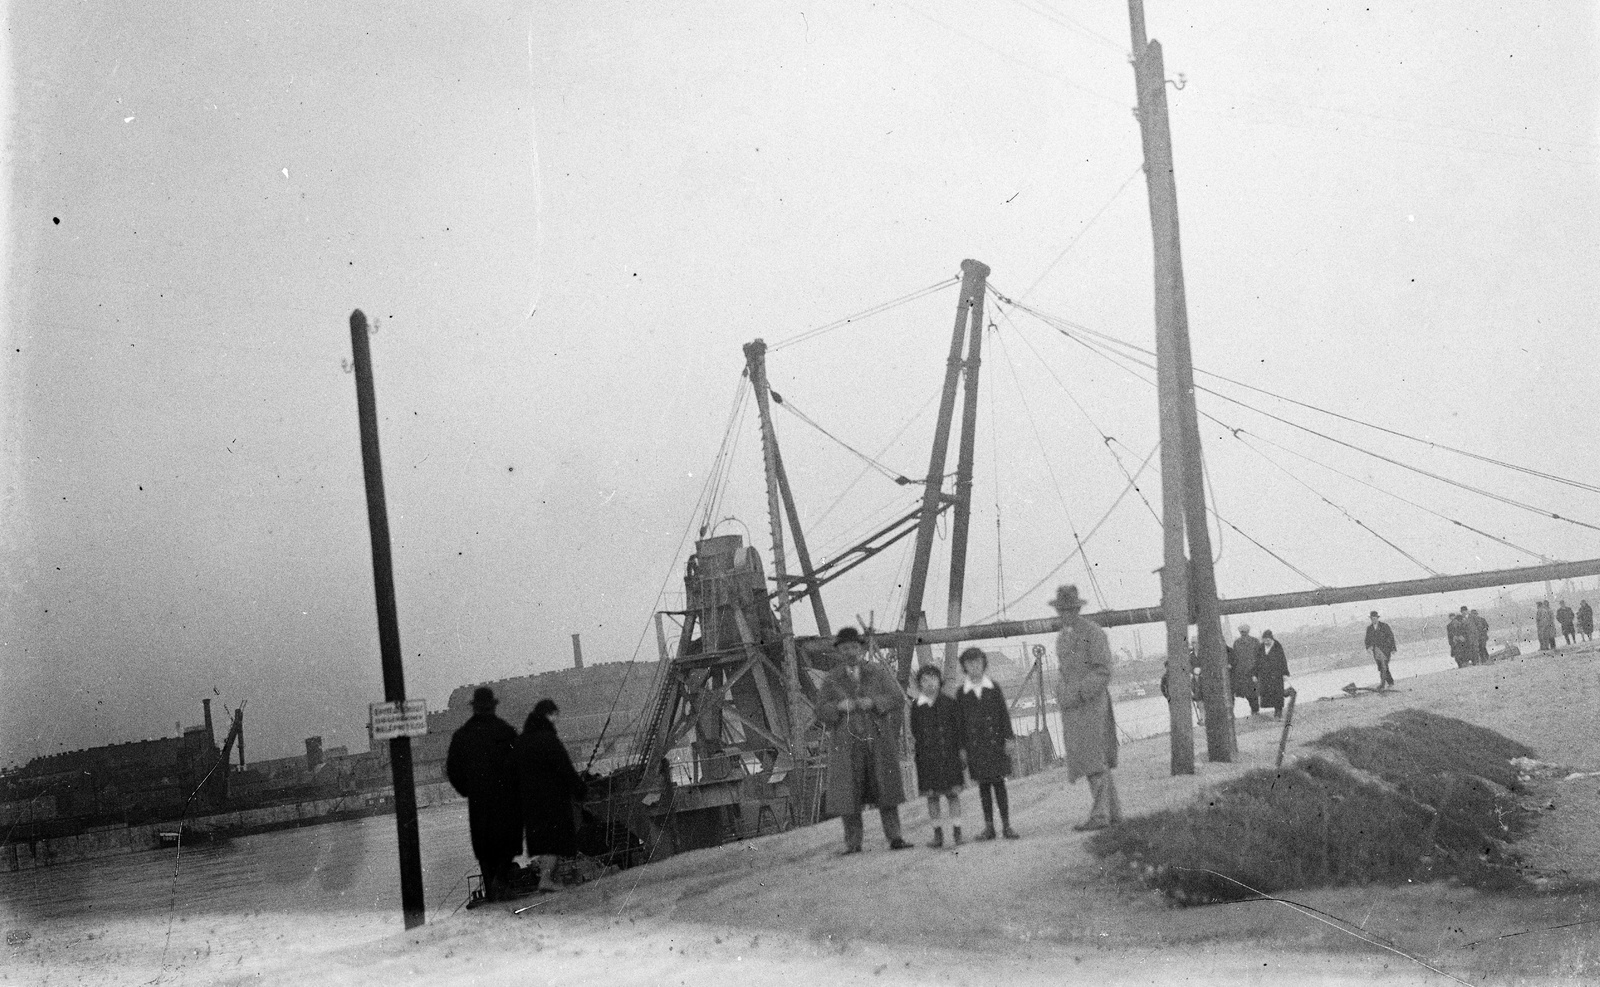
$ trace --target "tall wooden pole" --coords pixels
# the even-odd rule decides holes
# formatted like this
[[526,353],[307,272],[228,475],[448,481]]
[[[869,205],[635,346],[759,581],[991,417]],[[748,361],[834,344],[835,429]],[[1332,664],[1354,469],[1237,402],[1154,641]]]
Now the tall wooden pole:
[[[970,297],[967,355],[963,365],[963,412],[958,454],[951,535],[950,569],[946,626],[960,626],[964,593],[964,576],[971,511],[981,351],[983,336],[983,309],[988,267],[974,261],[977,272],[976,284]],[[945,660],[946,667],[952,666],[956,655],[956,644],[947,645]]]
[[[382,474],[367,319],[360,309],[353,311],[349,319],[358,402],[358,414],[368,513],[385,701],[397,704],[406,700],[395,594],[393,584],[391,551]],[[424,924],[425,906],[420,858],[420,841],[410,740],[406,735],[389,740],[394,793],[404,925],[407,930]]]
[[[924,617],[923,600],[937,517],[941,507],[943,481],[956,393],[963,365],[962,348],[974,301],[980,294],[990,269],[979,261],[968,259],[961,262],[962,284],[947,362],[947,368],[925,487],[902,626],[906,630],[916,631]],[[897,656],[900,681],[904,684],[909,680],[912,654],[909,649],[899,649]]]
[[743,346],[750,378],[757,399],[765,461],[774,571],[779,607],[779,626],[783,650],[785,678],[789,695],[788,704],[791,752],[797,757],[803,754],[802,745],[807,719],[801,708],[803,697],[798,676],[798,658],[794,638],[789,587],[786,566],[776,436],[771,422],[768,384],[764,362],[766,349],[765,340],[757,339]]
[[1146,42],[1141,0],[1129,0],[1144,160],[1152,224],[1155,276],[1155,302],[1164,560],[1160,571],[1162,607],[1167,629],[1167,669],[1171,739],[1170,768],[1173,775],[1194,773],[1188,637],[1190,618],[1191,571],[1185,547],[1185,481],[1186,445],[1183,408],[1184,388],[1179,372],[1178,339],[1182,300],[1174,190],[1171,183],[1170,154],[1165,127],[1158,125],[1153,103],[1164,98],[1162,76],[1155,75],[1152,95]]

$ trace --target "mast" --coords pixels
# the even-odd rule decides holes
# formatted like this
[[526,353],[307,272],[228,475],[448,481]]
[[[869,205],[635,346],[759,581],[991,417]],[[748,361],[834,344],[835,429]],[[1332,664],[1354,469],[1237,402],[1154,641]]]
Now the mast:
[[786,569],[783,529],[783,516],[780,512],[780,466],[775,432],[771,422],[768,384],[764,362],[766,345],[761,338],[744,345],[751,381],[757,400],[765,462],[774,572],[777,588],[779,627],[783,651],[784,674],[788,693],[789,743],[796,756],[800,753],[807,717],[801,710],[803,698],[799,680],[797,651],[794,638],[789,585]]
[[[962,368],[962,342],[974,305],[983,292],[989,266],[968,258],[961,263],[962,281],[941,399],[917,532],[917,538],[902,627],[910,632],[919,629],[923,616],[922,604],[937,518],[941,506],[943,478],[956,391]],[[907,648],[898,651],[899,678],[903,684],[909,679],[912,652]]]
[[[971,510],[979,376],[981,361],[985,284],[988,268],[983,267],[971,301],[968,349],[964,365],[962,426],[959,446],[951,536],[950,570],[946,626],[959,626],[961,622],[964,590],[964,575]],[[951,642],[946,649],[944,665],[947,677],[957,671],[956,663],[957,645]]]

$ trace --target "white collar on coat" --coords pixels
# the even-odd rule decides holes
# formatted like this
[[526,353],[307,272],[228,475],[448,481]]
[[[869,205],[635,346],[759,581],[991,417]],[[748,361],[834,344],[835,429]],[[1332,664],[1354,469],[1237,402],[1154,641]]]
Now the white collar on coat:
[[970,680],[964,680],[962,684],[962,691],[981,699],[983,692],[987,689],[995,689],[994,682],[986,675],[975,684]]
[[916,697],[915,700],[916,705],[926,707],[933,707],[936,702],[936,698],[934,699],[929,698],[919,693]]

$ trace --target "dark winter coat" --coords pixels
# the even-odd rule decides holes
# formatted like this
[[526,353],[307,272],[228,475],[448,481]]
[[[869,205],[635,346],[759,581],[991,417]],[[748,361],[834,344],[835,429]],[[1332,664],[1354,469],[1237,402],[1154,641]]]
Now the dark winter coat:
[[1368,649],[1377,648],[1386,658],[1398,650],[1391,628],[1384,622],[1380,620],[1375,624],[1369,624],[1366,630],[1364,641],[1364,647]]
[[1574,633],[1574,612],[1569,606],[1563,605],[1555,611],[1555,616],[1561,627],[1563,634],[1568,635]]
[[522,828],[514,752],[517,736],[515,729],[492,712],[476,712],[452,737],[446,758],[446,777],[457,792],[468,799],[469,828],[474,856],[490,870],[508,864],[522,849]]
[[1556,631],[1553,613],[1549,607],[1543,604],[1536,606],[1535,616],[1537,633],[1542,643],[1547,640],[1554,642]]
[[1585,600],[1580,605],[1576,615],[1578,630],[1586,635],[1592,634],[1594,629],[1594,619],[1593,610]]
[[1108,687],[1112,676],[1114,659],[1105,631],[1086,617],[1076,616],[1064,620],[1056,642],[1059,671],[1057,698],[1063,726],[1063,754],[1067,764],[1069,784],[1080,777],[1096,775],[1116,766],[1118,761],[1118,735]]
[[1451,656],[1460,666],[1470,663],[1476,658],[1475,649],[1470,646],[1473,628],[1469,629],[1469,621],[1458,615],[1452,615],[1447,626],[1447,639]]
[[1000,688],[992,683],[978,695],[964,681],[956,696],[960,712],[962,746],[966,754],[968,772],[975,783],[1001,780],[1012,773],[1011,759],[1006,750],[1006,742],[1015,736],[1007,704]]
[[[881,809],[898,806],[905,798],[899,760],[899,743],[905,695],[888,671],[871,661],[859,663],[859,681],[852,677],[848,667],[842,664],[829,672],[821,684],[815,709],[816,719],[829,729],[827,811],[834,816],[859,814],[863,805],[875,805]],[[836,706],[840,700],[870,697],[874,702],[874,709],[842,711]]]
[[1284,677],[1290,675],[1284,649],[1280,642],[1272,640],[1269,646],[1264,642],[1263,653],[1256,670],[1260,693],[1259,701],[1262,706],[1278,708],[1282,706],[1284,699]]
[[575,856],[577,852],[575,806],[584,796],[586,786],[573,765],[569,754],[548,719],[530,715],[517,742],[516,755],[521,790],[522,812],[529,855]]
[[930,706],[918,700],[912,703],[910,722],[915,751],[916,774],[919,793],[925,795],[946,792],[963,787],[965,778],[961,758],[961,733],[960,710],[956,700],[940,692]]
[[1248,634],[1241,634],[1234,642],[1229,651],[1230,679],[1236,696],[1249,699],[1258,695],[1255,679],[1257,666],[1260,660],[1262,646],[1260,640]]

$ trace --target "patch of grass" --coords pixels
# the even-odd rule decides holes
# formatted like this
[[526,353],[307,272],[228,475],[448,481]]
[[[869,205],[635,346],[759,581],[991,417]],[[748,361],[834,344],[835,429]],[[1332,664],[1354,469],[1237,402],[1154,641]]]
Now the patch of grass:
[[1445,717],[1406,709],[1374,727],[1343,729],[1318,740],[1318,745],[1341,752],[1352,766],[1380,777],[1383,783],[1361,778],[1330,759],[1315,755],[1283,769],[1255,771],[1211,789],[1187,806],[1129,820],[1095,835],[1087,845],[1093,854],[1118,860],[1132,875],[1184,905],[1247,899],[1289,888],[1429,880],[1449,876],[1486,889],[1502,889],[1522,883],[1505,842],[1525,830],[1528,816],[1507,793],[1518,781],[1508,759],[1532,754],[1524,747],[1488,730]]

